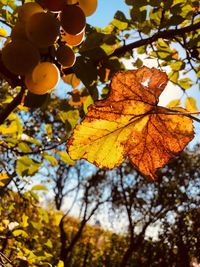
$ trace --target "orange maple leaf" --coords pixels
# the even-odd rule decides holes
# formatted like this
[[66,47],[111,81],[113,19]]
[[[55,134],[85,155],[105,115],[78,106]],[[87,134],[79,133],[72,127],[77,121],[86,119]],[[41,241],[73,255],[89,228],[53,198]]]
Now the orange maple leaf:
[[185,146],[192,140],[194,135],[192,119],[184,115],[185,109],[175,109],[172,113],[169,109],[157,106],[159,96],[166,86],[168,79],[167,75],[155,68],[143,67],[137,70],[133,70],[118,72],[113,78],[111,84],[111,91],[107,99],[98,101],[89,107],[88,112],[81,124],[76,126],[72,135],[68,141],[67,146],[70,157],[74,160],[81,159],[85,159],[99,167],[104,167],[110,169],[120,165],[124,160],[128,156],[131,161],[144,175],[154,179],[156,178],[156,171],[185,148]]

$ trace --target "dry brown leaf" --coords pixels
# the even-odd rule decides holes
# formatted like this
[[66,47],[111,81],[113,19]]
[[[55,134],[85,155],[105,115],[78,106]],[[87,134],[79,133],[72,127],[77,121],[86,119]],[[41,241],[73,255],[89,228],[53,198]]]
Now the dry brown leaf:
[[180,114],[180,110],[184,114],[184,109],[179,110],[170,113],[168,109],[157,106],[158,102],[158,98],[167,84],[168,78],[165,73],[153,68],[142,67],[140,69],[117,73],[112,79],[111,88],[111,92],[107,99],[98,101],[89,107],[88,112],[81,124],[76,126],[74,131],[67,144],[69,154],[74,161],[81,158],[85,159],[99,167],[103,167],[111,169],[121,164],[127,156],[138,169],[145,175],[155,180],[156,175],[156,171],[160,168],[181,151],[192,139],[194,135],[192,121],[189,117]]

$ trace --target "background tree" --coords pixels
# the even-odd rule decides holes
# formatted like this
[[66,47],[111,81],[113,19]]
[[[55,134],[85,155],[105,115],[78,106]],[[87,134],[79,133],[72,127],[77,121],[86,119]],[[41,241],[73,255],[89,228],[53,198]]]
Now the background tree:
[[[50,203],[43,209],[38,201],[36,191],[44,189],[36,185],[29,191],[22,194],[6,190],[1,198],[1,223],[0,228],[1,250],[16,267],[22,261],[26,261],[31,266],[40,266],[48,263],[54,266],[61,259],[65,266],[117,266],[166,266],[179,266],[184,262],[184,266],[189,266],[193,259],[199,260],[198,246],[199,242],[199,195],[199,170],[198,166],[199,158],[198,147],[191,158],[191,152],[185,152],[175,159],[160,172],[158,181],[153,183],[143,178],[128,164],[124,164],[122,169],[108,172],[97,171],[81,185],[83,193],[80,202],[82,212],[79,219],[75,218],[56,210]],[[88,226],[88,220],[103,210],[104,214],[109,212],[113,223],[118,225],[119,234],[104,230],[98,225]]]

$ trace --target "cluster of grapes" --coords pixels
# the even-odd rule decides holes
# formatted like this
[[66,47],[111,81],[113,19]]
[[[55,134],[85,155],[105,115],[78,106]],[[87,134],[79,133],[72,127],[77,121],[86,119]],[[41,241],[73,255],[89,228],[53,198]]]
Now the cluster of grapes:
[[60,72],[64,68],[68,68],[74,65],[76,58],[72,47],[78,45],[83,41],[86,22],[86,16],[90,16],[96,10],[97,4],[97,0],[35,0],[35,2],[27,2],[18,8],[18,19],[11,32],[11,41],[6,43],[2,50],[2,60],[6,68],[11,72],[22,77],[28,90],[35,94],[41,95],[51,91],[55,88],[60,78]]

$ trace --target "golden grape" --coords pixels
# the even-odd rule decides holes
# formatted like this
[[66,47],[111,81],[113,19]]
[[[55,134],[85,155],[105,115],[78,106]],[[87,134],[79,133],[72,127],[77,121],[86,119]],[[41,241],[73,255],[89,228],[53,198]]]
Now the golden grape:
[[25,40],[27,40],[27,37],[24,23],[20,22],[19,20],[13,27],[11,32],[11,36],[12,40],[20,39]]
[[60,17],[61,25],[66,32],[73,35],[80,34],[85,28],[86,24],[86,20],[85,15],[81,8],[79,6],[73,5],[64,5],[64,7],[62,11],[61,12]]
[[46,47],[52,45],[56,40],[59,34],[59,25],[58,21],[52,14],[48,13],[36,13],[29,19],[26,25],[26,32],[29,39],[31,41],[37,46],[40,47]]
[[66,4],[71,5],[69,4],[74,4],[78,3],[78,0],[65,0]]
[[85,15],[86,16],[90,16],[96,11],[98,2],[97,0],[79,0],[79,5],[80,7],[83,11]]
[[82,31],[80,34],[74,35],[69,34],[65,32],[62,32],[61,35],[61,40],[71,46],[78,46],[83,40],[85,35],[85,31]]
[[33,72],[25,76],[25,83],[29,91],[35,94],[42,95],[53,90],[55,88],[58,83],[60,79],[60,73],[58,69],[55,64],[48,62],[43,62],[39,64],[34,68]]
[[41,5],[45,8],[51,11],[58,12],[56,11],[61,11],[63,7],[65,0],[41,0]]
[[33,14],[40,12],[44,12],[44,9],[38,4],[34,2],[30,2],[23,4],[20,8],[19,6],[18,17],[19,21],[23,23],[26,23]]
[[40,55],[36,47],[35,47],[29,42],[30,41],[17,39],[7,44],[2,50],[2,59],[5,66],[5,67],[13,73],[19,75],[24,75],[31,71],[38,64],[40,60]]
[[70,47],[66,45],[63,45],[59,47],[58,48],[56,51],[56,57],[59,63],[64,67],[72,67],[74,64],[76,60],[76,59],[75,55],[73,51]]

